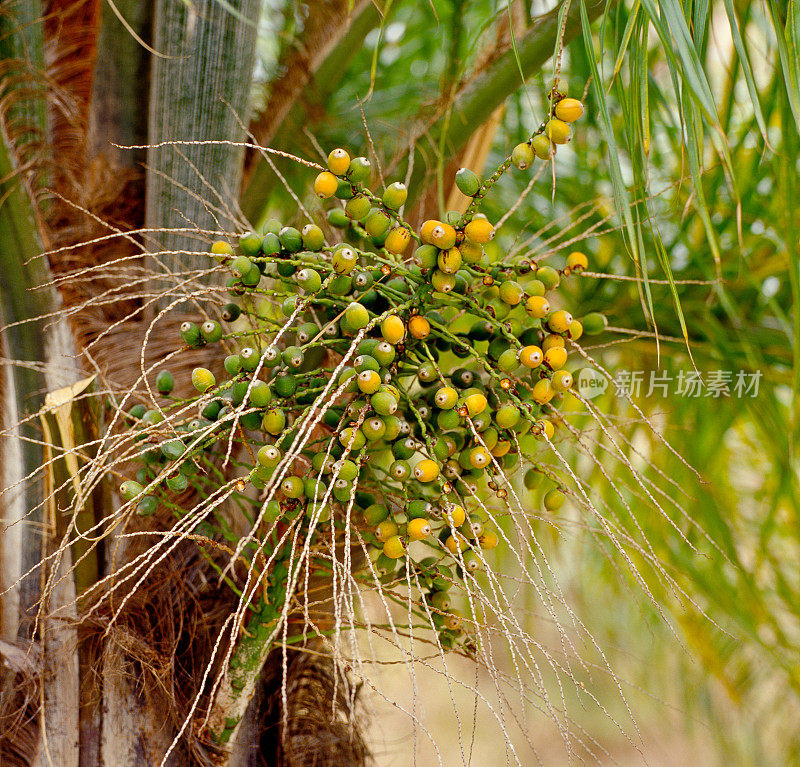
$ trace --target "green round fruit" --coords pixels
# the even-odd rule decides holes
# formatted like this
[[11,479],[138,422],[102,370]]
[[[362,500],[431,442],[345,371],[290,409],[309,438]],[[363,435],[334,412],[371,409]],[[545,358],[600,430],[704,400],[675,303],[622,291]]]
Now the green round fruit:
[[473,197],[480,191],[481,185],[480,179],[475,172],[467,168],[460,168],[455,175],[455,181],[458,188],[463,194],[469,197]]
[[248,232],[240,237],[239,244],[239,248],[244,255],[253,257],[260,255],[261,245],[261,237],[254,232]]
[[251,406],[261,408],[268,406],[272,400],[273,397],[271,388],[267,383],[260,381],[254,384],[250,390],[249,403]]
[[167,395],[171,393],[174,388],[175,382],[173,374],[167,370],[161,370],[157,376],[156,381],[156,387],[159,393],[163,395]]
[[120,485],[119,492],[120,496],[124,501],[129,502],[141,495],[144,489],[142,485],[134,480],[127,480]]
[[364,228],[371,237],[381,237],[386,235],[391,225],[391,219],[387,213],[378,209],[372,209],[370,213],[367,217],[364,223]]
[[347,178],[354,183],[362,184],[368,181],[371,173],[371,164],[369,159],[363,156],[359,156],[352,159],[346,174]]
[[215,343],[221,340],[223,333],[221,325],[217,322],[212,320],[208,320],[201,325],[201,334],[204,340],[208,343]]
[[237,320],[241,313],[240,307],[234,303],[228,303],[223,308],[221,312],[222,319],[227,322],[233,322]]
[[296,279],[299,285],[308,293],[316,293],[321,289],[322,281],[320,274],[316,270],[309,268],[302,268],[296,275]]
[[291,253],[298,252],[303,246],[302,235],[296,228],[287,226],[281,229],[278,235],[282,248]]
[[511,155],[512,161],[517,168],[521,170],[527,170],[533,163],[535,158],[535,154],[530,144],[526,143],[521,143],[514,147]]
[[281,483],[281,490],[288,498],[297,499],[303,495],[304,491],[304,485],[303,481],[300,477],[290,476],[284,479]]
[[188,488],[188,479],[184,474],[178,473],[166,479],[166,485],[169,490],[173,492],[182,492]]
[[386,188],[383,194],[382,199],[385,206],[393,210],[397,210],[404,205],[407,199],[408,193],[405,185],[399,182],[394,182]]
[[399,406],[396,398],[390,392],[378,391],[370,397],[370,403],[374,411],[382,416],[388,416],[394,414]]
[[158,500],[153,496],[147,495],[142,498],[137,505],[137,510],[136,512],[138,516],[150,516],[154,514],[158,507]]
[[339,228],[346,228],[350,223],[350,219],[347,215],[344,209],[338,207],[330,210],[327,215],[327,221],[332,227]]
[[369,312],[362,304],[352,301],[345,311],[345,318],[350,326],[357,331],[365,327],[369,322]]
[[279,408],[270,408],[264,415],[261,422],[262,429],[267,433],[275,436],[282,433],[286,424],[286,417],[284,411]]
[[584,333],[588,335],[596,335],[604,332],[608,325],[607,318],[603,314],[594,312],[586,315],[581,319]]
[[357,195],[348,201],[345,207],[345,212],[348,218],[355,221],[363,221],[369,214],[372,207],[370,199],[364,195]]
[[325,241],[325,237],[321,228],[315,224],[307,224],[301,231],[302,246],[311,251],[319,251],[324,247]]
[[272,384],[278,397],[285,399],[289,398],[294,395],[297,389],[297,382],[295,377],[287,372],[283,374],[279,375],[273,380]]
[[297,369],[302,366],[305,358],[303,351],[298,346],[288,346],[282,353],[282,360],[289,368]]
[[200,328],[193,322],[185,321],[180,328],[180,334],[184,342],[191,347],[196,347],[202,345],[202,338]]
[[269,232],[263,236],[261,249],[265,256],[274,256],[281,252],[282,246],[277,233]]

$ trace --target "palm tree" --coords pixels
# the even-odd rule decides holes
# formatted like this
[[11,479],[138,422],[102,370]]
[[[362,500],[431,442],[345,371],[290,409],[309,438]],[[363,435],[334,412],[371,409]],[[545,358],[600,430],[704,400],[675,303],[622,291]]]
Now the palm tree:
[[[653,620],[660,653],[679,641],[691,650],[680,664],[686,676],[719,682],[730,700],[688,701],[688,714],[738,725],[719,753],[733,761],[785,764],[798,749],[796,732],[763,730],[762,722],[798,709],[797,643],[798,589],[792,566],[798,506],[797,442],[800,393],[800,262],[794,209],[800,103],[797,39],[800,13],[794,3],[565,2],[532,13],[526,4],[315,1],[302,5],[246,0],[118,1],[5,0],[0,6],[3,98],[0,178],[1,310],[7,375],[4,383],[3,684],[0,760],[4,764],[158,764],[168,751],[174,764],[362,764],[369,758],[353,695],[329,660],[308,653],[289,663],[276,651],[256,664],[248,695],[220,713],[230,740],[211,737],[204,723],[206,671],[221,662],[215,640],[236,602],[225,580],[211,586],[215,560],[189,541],[131,590],[97,608],[97,590],[150,544],[109,523],[119,505],[112,492],[129,468],[102,453],[113,412],[96,403],[119,400],[152,367],[175,352],[176,327],[201,307],[203,295],[182,290],[184,280],[204,282],[211,296],[217,274],[197,264],[213,233],[256,231],[271,217],[293,222],[311,179],[298,158],[317,160],[321,147],[344,146],[374,158],[387,178],[408,179],[411,222],[466,204],[451,180],[459,165],[490,173],[548,114],[550,86],[585,97],[587,118],[551,178],[514,175],[487,197],[485,211],[494,222],[506,216],[510,249],[539,258],[579,244],[592,252],[598,276],[567,289],[570,303],[609,316],[612,325],[588,352],[608,369],[666,373],[672,382],[691,369],[759,378],[759,396],[687,397],[637,399],[637,411],[610,392],[579,414],[568,454],[595,498],[596,518],[578,520],[579,535],[553,537],[552,545],[577,571],[569,577],[596,635]],[[623,584],[644,597],[640,611],[610,617],[592,605],[593,588],[625,600]],[[216,364],[205,349],[182,354],[172,368],[184,382],[195,366]],[[577,688],[616,698],[617,678],[609,691],[578,669],[568,675]],[[99,546],[76,534],[108,525]],[[614,439],[634,446],[636,471]],[[540,523],[568,530],[575,519]],[[669,444],[648,426],[660,421]],[[328,716],[334,695],[342,717]]]

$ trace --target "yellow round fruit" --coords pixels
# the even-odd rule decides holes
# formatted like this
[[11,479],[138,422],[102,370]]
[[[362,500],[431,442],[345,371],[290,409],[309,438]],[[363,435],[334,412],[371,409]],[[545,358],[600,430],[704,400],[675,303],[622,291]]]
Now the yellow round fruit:
[[468,541],[459,533],[457,533],[448,537],[445,542],[445,546],[454,557],[457,557],[458,553],[465,551],[468,547]]
[[538,134],[532,138],[531,144],[537,157],[540,159],[546,160],[550,157],[551,153],[555,151],[555,147],[551,143],[548,137],[542,134]]
[[451,409],[456,405],[458,398],[458,394],[457,390],[449,386],[444,386],[437,391],[434,398],[435,404],[441,409],[447,410]]
[[482,245],[465,240],[459,247],[459,248],[463,261],[469,264],[477,264],[481,262],[484,252]]
[[486,398],[481,392],[476,392],[465,397],[463,404],[466,408],[469,416],[473,417],[483,412],[486,408],[488,403]]
[[347,151],[341,148],[336,148],[329,153],[327,160],[328,167],[332,174],[338,176],[342,176],[346,174],[349,168],[351,160]]
[[520,362],[525,368],[533,369],[539,366],[543,359],[543,353],[540,347],[534,345],[530,345],[521,349],[518,356]]
[[555,396],[556,391],[549,379],[540,379],[534,386],[532,392],[532,396],[535,402],[539,404],[546,404]]
[[484,244],[490,241],[494,236],[495,231],[493,226],[488,220],[480,218],[476,218],[467,224],[464,230],[464,234],[467,240],[477,244]]
[[393,229],[388,234],[384,243],[384,248],[395,255],[401,255],[407,248],[411,240],[411,233],[404,227],[400,226]]
[[430,520],[423,518],[416,518],[408,521],[407,529],[408,537],[412,540],[422,540],[431,535],[432,530]]
[[542,296],[531,296],[526,300],[525,307],[526,312],[534,319],[542,319],[549,313],[550,309],[549,301]]
[[398,534],[398,526],[392,519],[386,519],[379,523],[374,530],[375,537],[381,541],[385,541]]
[[573,319],[573,321],[570,325],[568,329],[568,337],[574,340],[578,340],[583,334],[583,327],[582,323],[578,320]]
[[215,256],[232,256],[234,251],[230,243],[222,240],[216,240],[211,247],[211,254]]
[[451,275],[455,274],[462,265],[462,257],[459,249],[454,246],[449,249],[440,251],[438,257],[438,266],[440,270],[446,274]]
[[535,436],[540,437],[546,437],[549,441],[553,438],[555,431],[554,424],[545,418],[544,420],[537,421],[532,430]]
[[558,119],[567,123],[572,123],[579,119],[584,114],[584,107],[581,101],[577,99],[568,97],[560,100],[555,106],[554,113]]
[[433,482],[439,476],[439,466],[435,461],[428,459],[423,459],[414,467],[413,474],[415,479],[420,482],[427,483]]
[[390,315],[383,320],[380,326],[382,336],[389,344],[396,345],[402,341],[405,336],[405,326],[401,318],[396,315]]
[[571,137],[571,129],[569,124],[557,118],[553,118],[546,123],[545,133],[550,140],[555,144],[565,144]]
[[338,186],[338,181],[335,175],[328,171],[322,171],[316,178],[314,184],[314,190],[318,197],[325,199],[332,197],[336,193]]
[[569,371],[563,370],[556,370],[552,378],[552,382],[557,391],[565,391],[571,388],[573,384],[573,376]]
[[423,243],[430,244],[434,244],[432,236],[434,230],[438,227],[445,227],[444,223],[438,220],[432,219],[424,222],[420,229],[420,237]]
[[508,453],[511,447],[511,442],[504,440],[500,440],[490,451],[493,456],[497,458],[502,457]]
[[579,273],[588,268],[588,258],[583,252],[575,251],[568,255],[567,260],[567,266],[574,272]]
[[405,555],[406,551],[402,539],[395,534],[384,542],[382,551],[385,556],[391,559],[400,559]]
[[378,391],[381,385],[381,378],[379,374],[372,370],[365,370],[357,375],[357,384],[359,389],[366,394],[372,394]]
[[544,353],[544,362],[553,370],[560,370],[566,362],[568,354],[564,347],[554,346]]
[[444,618],[444,624],[445,628],[451,631],[455,631],[459,630],[463,622],[463,615],[457,610],[451,610]]
[[441,222],[432,229],[430,233],[432,244],[442,250],[448,250],[454,247],[456,240],[456,230],[449,224]]
[[566,333],[573,320],[572,314],[564,310],[558,310],[549,315],[547,322],[548,326],[553,333]]
[[490,550],[496,548],[499,543],[498,535],[493,530],[484,530],[484,532],[478,539],[481,547],[485,550]]
[[554,347],[565,347],[565,342],[562,336],[555,334],[548,334],[544,339],[542,343],[542,349],[544,353]]
[[460,505],[456,504],[452,504],[445,510],[443,515],[445,520],[449,526],[456,528],[460,527],[466,519],[466,513],[464,508]]
[[471,448],[469,455],[469,461],[471,466],[476,469],[485,468],[491,461],[491,457],[487,450],[481,446]]
[[410,318],[408,325],[408,330],[413,337],[419,340],[423,340],[429,336],[431,330],[429,321],[421,315],[415,315]]
[[455,276],[444,272],[437,269],[431,276],[431,283],[435,291],[446,293],[450,293],[454,289],[456,282]]

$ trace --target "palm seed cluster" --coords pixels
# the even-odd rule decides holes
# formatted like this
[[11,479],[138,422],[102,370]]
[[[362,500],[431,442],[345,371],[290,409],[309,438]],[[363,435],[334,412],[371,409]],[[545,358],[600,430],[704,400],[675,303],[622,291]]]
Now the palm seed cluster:
[[[322,226],[310,222],[300,229],[269,220],[262,231],[243,234],[236,245],[215,241],[210,254],[230,272],[227,288],[232,300],[220,310],[220,321],[185,322],[179,331],[188,347],[219,344],[225,373],[221,381],[208,369],[196,368],[192,375],[195,397],[173,397],[174,377],[166,369],[158,374],[156,388],[177,410],[196,403],[196,415],[173,424],[178,434],[143,453],[138,478],[123,483],[120,494],[146,516],[163,504],[184,515],[174,497],[191,485],[207,494],[212,462],[198,459],[234,445],[243,474],[238,500],[251,508],[251,520],[273,564],[262,612],[273,621],[285,595],[290,540],[331,540],[332,532],[344,531],[366,554],[357,564],[366,579],[413,583],[444,647],[464,640],[462,617],[450,595],[451,586],[485,564],[485,556],[504,536],[486,505],[487,498],[508,499],[504,475],[520,470],[531,436],[547,446],[557,430],[557,407],[574,382],[567,365],[569,341],[605,329],[605,317],[592,314],[580,320],[553,301],[561,280],[587,269],[587,256],[572,251],[560,269],[523,259],[489,258],[486,249],[496,230],[478,209],[484,195],[512,164],[523,170],[552,157],[584,110],[580,101],[554,94],[551,118],[484,182],[472,171],[462,167],[455,180],[459,190],[472,199],[465,213],[451,212],[414,230],[401,215],[408,195],[403,183],[390,183],[379,196],[367,186],[373,174],[369,159],[334,148],[312,186],[317,196],[332,205]],[[533,463],[523,477],[531,489],[546,475],[557,483],[544,496],[544,507],[555,512],[566,499],[554,474]],[[158,424],[162,413],[137,404],[129,413],[135,429]],[[455,319],[472,321],[465,333],[452,330]],[[203,534],[220,532],[203,521],[197,528]]]

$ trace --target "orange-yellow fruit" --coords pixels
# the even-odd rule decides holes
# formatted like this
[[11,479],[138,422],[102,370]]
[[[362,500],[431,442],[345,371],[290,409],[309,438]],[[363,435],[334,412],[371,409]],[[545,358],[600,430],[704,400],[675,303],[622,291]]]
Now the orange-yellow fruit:
[[554,346],[546,351],[544,354],[544,362],[553,370],[560,370],[566,362],[568,354],[564,347]]
[[588,258],[584,253],[576,251],[569,254],[567,258],[567,266],[574,272],[579,273],[588,268]]
[[424,518],[416,518],[408,521],[407,529],[408,537],[412,540],[421,540],[431,535],[432,530],[431,525],[429,520]]
[[495,231],[493,226],[488,220],[480,218],[475,218],[465,227],[464,232],[466,239],[474,243],[480,244],[484,244],[490,241],[494,236]]
[[540,379],[534,386],[532,392],[532,396],[535,402],[539,404],[546,404],[555,396],[556,391],[549,379]]
[[332,150],[328,156],[327,162],[329,170],[336,176],[342,176],[346,174],[349,168],[351,160],[349,155],[343,148],[337,148]]
[[401,559],[405,554],[405,547],[402,540],[399,536],[395,535],[384,541],[382,552],[385,556],[391,559]]
[[543,353],[540,347],[533,345],[529,345],[520,350],[518,359],[524,367],[531,369],[538,367],[541,363],[543,359]]
[[384,243],[384,248],[393,254],[400,255],[406,250],[411,240],[411,233],[404,227],[396,227],[389,232]]
[[413,471],[414,478],[420,482],[427,483],[433,482],[439,476],[439,467],[437,463],[429,459],[422,459],[415,467]]
[[558,370],[553,374],[552,382],[557,391],[565,391],[571,388],[573,384],[573,376],[569,371],[563,370]]
[[421,315],[413,315],[409,321],[408,325],[408,329],[411,335],[418,340],[422,340],[428,337],[431,329],[429,321]]
[[483,412],[486,408],[488,403],[486,398],[481,392],[476,392],[465,397],[464,404],[470,417],[473,417]]
[[569,124],[557,118],[553,118],[546,123],[545,133],[550,140],[556,144],[565,144],[571,137],[571,129]]
[[555,432],[554,424],[550,421],[545,419],[543,420],[537,421],[532,430],[535,436],[540,437],[545,437],[551,441]]
[[542,343],[542,350],[545,352],[554,347],[565,347],[565,342],[562,336],[555,334],[548,334],[544,339]]
[[452,247],[446,250],[441,250],[438,256],[438,266],[440,270],[446,274],[451,275],[455,274],[462,265],[462,255],[457,247]]
[[550,309],[549,301],[542,296],[531,296],[526,300],[525,307],[526,312],[534,319],[542,319],[549,313]]
[[328,171],[322,171],[316,178],[314,184],[314,190],[318,197],[325,199],[332,197],[336,193],[338,186],[338,182],[336,176],[332,173]]
[[420,237],[423,243],[430,244],[434,244],[432,236],[433,231],[438,227],[442,227],[444,226],[443,222],[433,219],[424,222],[420,230]]
[[386,541],[391,537],[397,535],[398,527],[394,521],[390,519],[386,519],[379,523],[374,530],[375,536],[379,541]]
[[564,310],[557,310],[550,315],[547,321],[549,329],[555,333],[566,333],[573,320],[572,314]]
[[476,469],[485,468],[491,461],[491,457],[487,450],[481,446],[470,449],[469,460],[471,466]]
[[459,533],[457,533],[448,537],[445,543],[445,546],[452,555],[456,556],[461,552],[465,551],[468,547],[468,541]]
[[573,320],[568,329],[568,337],[574,340],[578,340],[583,334],[583,327],[582,323],[578,320]]
[[442,250],[448,250],[454,246],[456,241],[456,230],[449,224],[441,222],[431,230],[430,235],[432,244]]
[[383,320],[380,326],[383,338],[390,344],[395,345],[401,342],[405,336],[405,326],[402,320],[396,315],[390,315]]
[[452,527],[457,528],[461,526],[466,519],[466,513],[464,508],[457,504],[453,504],[444,511],[444,520]]
[[496,548],[499,542],[499,538],[495,532],[491,530],[485,530],[483,534],[478,539],[481,547],[485,550],[490,550]]
[[502,457],[508,453],[511,447],[511,442],[504,440],[500,440],[490,451],[493,456],[497,458]]
[[560,100],[556,105],[554,111],[557,118],[562,121],[569,123],[573,123],[581,117],[584,111],[584,107],[581,101],[577,99],[568,97]]

